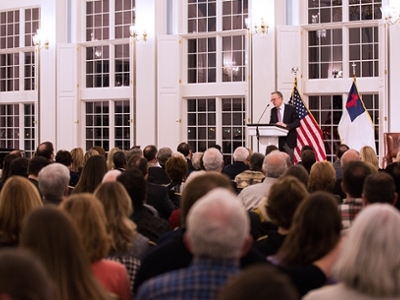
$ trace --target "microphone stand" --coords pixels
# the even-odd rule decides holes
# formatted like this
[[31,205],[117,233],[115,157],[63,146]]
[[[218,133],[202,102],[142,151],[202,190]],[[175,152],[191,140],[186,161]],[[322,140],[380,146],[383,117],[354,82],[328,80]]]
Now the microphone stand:
[[268,103],[265,108],[260,117],[256,125],[256,129],[257,145],[257,152],[259,152],[259,140],[260,136],[259,133],[259,129],[258,127],[260,122],[266,111],[270,105],[270,103]]

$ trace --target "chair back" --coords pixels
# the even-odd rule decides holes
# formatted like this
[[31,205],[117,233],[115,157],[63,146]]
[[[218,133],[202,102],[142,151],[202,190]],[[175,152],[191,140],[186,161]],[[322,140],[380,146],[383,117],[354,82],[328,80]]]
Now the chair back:
[[382,168],[386,168],[386,166],[390,164],[396,160],[396,156],[397,154],[400,150],[400,132],[395,132],[393,133],[384,133],[384,155],[382,161]]

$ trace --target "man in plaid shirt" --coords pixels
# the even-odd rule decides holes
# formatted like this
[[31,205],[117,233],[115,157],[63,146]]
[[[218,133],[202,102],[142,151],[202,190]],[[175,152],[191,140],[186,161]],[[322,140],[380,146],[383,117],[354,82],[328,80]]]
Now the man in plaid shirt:
[[147,281],[139,288],[136,299],[141,300],[185,299],[198,300],[215,299],[218,292],[228,279],[239,272],[239,258],[250,249],[252,242],[249,232],[249,222],[247,214],[239,200],[231,192],[221,188],[216,188],[197,201],[190,210],[187,219],[187,230],[185,234],[185,242],[195,257],[190,266],[186,268],[173,271],[152,278]]
[[345,166],[343,172],[343,177],[342,188],[346,196],[342,204],[339,205],[339,209],[341,213],[342,219],[342,223],[343,229],[350,228],[356,216],[362,208],[363,203],[362,198],[362,194],[364,182],[367,176],[372,173],[372,169],[365,163],[361,161],[349,161]]

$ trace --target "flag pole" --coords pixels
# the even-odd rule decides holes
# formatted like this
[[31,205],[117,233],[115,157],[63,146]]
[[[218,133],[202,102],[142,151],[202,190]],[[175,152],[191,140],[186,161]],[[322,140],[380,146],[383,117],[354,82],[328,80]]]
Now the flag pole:
[[356,66],[356,64],[354,61],[352,65],[353,69],[353,79],[355,83],[356,81],[356,68],[355,70]]
[[[296,67],[292,67],[291,71],[292,73],[292,75],[293,73],[295,77],[294,78],[294,88],[298,87],[297,86],[297,78],[298,68]],[[293,88],[291,97],[292,101],[292,105],[294,105],[294,92],[295,92]]]

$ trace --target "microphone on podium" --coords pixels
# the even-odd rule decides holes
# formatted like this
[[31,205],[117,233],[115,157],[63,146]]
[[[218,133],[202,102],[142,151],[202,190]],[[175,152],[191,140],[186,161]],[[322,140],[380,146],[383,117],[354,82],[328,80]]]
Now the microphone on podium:
[[257,123],[256,124],[256,135],[258,143],[259,143],[259,131],[258,126],[260,122],[266,111],[270,105],[270,103],[268,103],[265,108],[260,117]]

